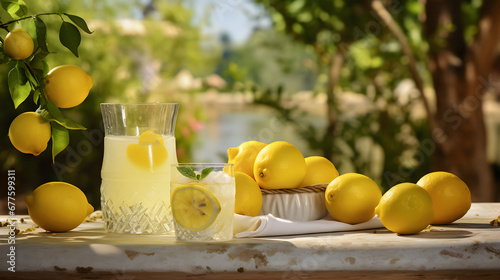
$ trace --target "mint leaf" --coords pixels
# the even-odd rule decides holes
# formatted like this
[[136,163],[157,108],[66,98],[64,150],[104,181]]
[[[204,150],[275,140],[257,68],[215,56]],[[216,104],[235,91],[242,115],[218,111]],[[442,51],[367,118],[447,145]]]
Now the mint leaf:
[[50,122],[51,126],[52,146],[52,158],[54,163],[55,161],[55,156],[65,149],[68,146],[69,142],[69,133],[67,129],[59,124],[54,122]]
[[214,167],[209,167],[211,168],[206,168],[201,171],[201,175],[199,179],[198,180],[204,179],[206,177],[214,170]]
[[60,28],[59,35],[59,39],[62,45],[69,49],[77,58],[78,56],[78,48],[81,42],[81,35],[77,27],[69,22],[63,21],[63,22]]
[[195,173],[193,168],[191,167],[177,167],[177,170],[184,176],[191,179],[197,180],[197,177]]

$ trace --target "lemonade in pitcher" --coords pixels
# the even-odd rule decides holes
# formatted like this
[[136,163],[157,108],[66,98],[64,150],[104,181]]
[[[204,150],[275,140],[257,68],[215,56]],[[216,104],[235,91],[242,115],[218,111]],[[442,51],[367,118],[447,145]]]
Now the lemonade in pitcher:
[[[105,137],[104,150],[104,155],[101,173],[102,180],[101,187],[101,206],[105,223],[105,228],[108,232],[125,233],[149,233],[158,234],[173,233],[173,228],[170,201],[170,190],[171,164],[177,163],[176,148],[174,136],[159,129],[155,118],[165,118],[171,119],[170,113],[165,117],[162,110],[156,113],[154,104],[140,106],[136,104],[133,108],[128,108],[129,114],[120,109],[107,111],[103,107],[103,117],[106,111],[112,115],[111,120],[105,118],[105,126],[110,123],[114,133],[107,133]],[[155,115],[151,118],[149,127],[143,124],[135,125],[138,121],[144,121],[146,115]]]

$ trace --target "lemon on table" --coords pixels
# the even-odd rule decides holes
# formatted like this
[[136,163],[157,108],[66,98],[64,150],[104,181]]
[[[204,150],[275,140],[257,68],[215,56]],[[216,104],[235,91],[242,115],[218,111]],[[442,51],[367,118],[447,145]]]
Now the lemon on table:
[[93,86],[93,78],[85,72],[78,66],[74,65],[61,65],[63,66],[58,66],[49,71],[49,72],[45,78],[45,86],[44,91],[48,99],[54,103],[58,108],[72,108],[82,103],[88,95],[90,90]]
[[258,216],[261,211],[263,203],[263,198],[260,187],[258,185],[251,177],[246,174],[242,172],[235,172],[235,185],[236,189],[235,194],[235,208],[234,213],[242,215],[251,216]]
[[16,149],[23,153],[32,154],[37,156],[45,150],[47,146],[47,144],[51,137],[51,128],[50,123],[44,120],[41,115],[35,112],[25,112],[15,118],[10,125],[8,135],[11,142]]
[[34,223],[47,231],[58,232],[63,232],[71,230],[81,224],[84,220],[94,209],[88,202],[84,193],[78,188],[71,184],[63,182],[50,182],[42,185],[35,189],[32,193],[24,199],[30,216]]
[[305,157],[306,169],[306,174],[302,183],[301,183],[300,187],[304,187],[313,185],[318,184],[328,184],[337,177],[339,176],[339,173],[332,162],[325,157],[317,156]]
[[7,55],[16,60],[22,60],[27,58],[33,53],[34,47],[34,43],[30,35],[25,30],[21,29],[15,29],[10,31],[5,38],[3,45],[4,50]]
[[433,201],[434,215],[431,224],[436,225],[450,223],[462,217],[467,213],[471,206],[471,195],[468,186],[458,177],[452,173],[444,172],[432,172],[422,177],[416,184],[425,189],[430,195]]
[[302,182],[306,173],[306,166],[304,158],[302,154],[298,148],[291,144],[283,141],[278,141],[270,144],[263,148],[256,157],[254,165],[254,178],[259,186],[264,189],[277,189],[298,188]]
[[267,144],[257,141],[248,141],[243,143],[239,146],[230,148],[227,150],[228,158],[228,163],[232,163],[234,166],[234,172],[241,172],[245,173],[254,179],[253,169],[255,160],[258,154]]
[[176,188],[171,196],[171,205],[173,217],[177,224],[189,230],[197,232],[206,229],[214,222],[221,210],[220,204],[216,197],[207,189],[196,185],[185,185]]
[[431,222],[433,215],[433,206],[431,196],[424,189],[413,183],[402,183],[393,187],[386,192],[381,199],[379,204],[376,209],[376,213],[385,227],[391,231],[400,234],[415,234],[426,228]]
[[383,194],[377,184],[371,179],[364,175],[356,173],[347,173],[335,178],[327,187],[325,191],[325,201],[328,212],[335,220],[346,223],[353,224],[365,222],[374,217],[375,213],[375,208]]
[[150,130],[149,130],[141,134],[139,138],[138,144],[129,144],[127,147],[127,158],[136,165],[144,169],[150,170],[152,172],[157,168],[162,165],[167,161],[168,157],[168,152],[165,146],[163,140],[162,135],[157,134]]

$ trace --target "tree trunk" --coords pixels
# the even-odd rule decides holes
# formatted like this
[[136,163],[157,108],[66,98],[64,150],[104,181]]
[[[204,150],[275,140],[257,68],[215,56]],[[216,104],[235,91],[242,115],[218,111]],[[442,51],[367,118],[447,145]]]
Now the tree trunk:
[[339,51],[331,55],[331,57],[328,68],[328,82],[326,91],[327,97],[327,127],[324,134],[323,139],[323,151],[325,157],[331,160],[333,159],[334,150],[335,126],[336,128],[337,115],[335,107],[335,87],[337,84],[340,76],[340,72],[343,66],[344,62],[344,55]]
[[[500,22],[500,1],[492,0],[485,0],[482,7],[478,27],[478,33],[471,44],[467,45],[463,36],[464,30],[462,21],[461,4],[454,0],[435,0],[426,2],[426,12],[425,31],[429,44],[429,67],[434,85],[436,97],[436,114],[430,116],[436,125],[432,131],[436,145],[432,165],[432,169],[452,172],[465,181],[471,190],[473,201],[493,201],[495,197],[492,171],[487,159],[486,134],[482,105],[483,95],[488,86],[484,84],[492,70],[495,52],[500,33],[495,28]],[[453,24],[453,28],[446,28],[449,24]]]

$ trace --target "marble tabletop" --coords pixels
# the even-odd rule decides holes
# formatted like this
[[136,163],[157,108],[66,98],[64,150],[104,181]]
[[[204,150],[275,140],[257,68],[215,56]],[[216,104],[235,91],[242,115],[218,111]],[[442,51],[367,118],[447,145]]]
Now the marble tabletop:
[[[474,203],[464,218],[448,225],[434,227],[415,235],[397,235],[383,228],[368,230],[259,238],[239,238],[226,242],[202,243],[189,243],[176,241],[174,236],[160,235],[136,235],[104,233],[102,221],[86,222],[70,232],[62,233],[50,233],[39,229],[29,232],[23,232],[33,224],[27,216],[15,216],[20,234],[9,238],[9,227],[4,226],[0,229],[2,233],[1,252],[8,262],[3,261],[0,276],[10,279],[28,279],[30,273],[35,272],[53,279],[64,279],[69,273],[86,278],[127,279],[136,279],[142,273],[186,275],[204,275],[207,280],[210,275],[258,275],[263,272],[281,279],[301,279],[306,275],[332,273],[365,272],[379,273],[384,272],[401,273],[416,272],[412,275],[436,275],[442,272],[459,271],[460,275],[480,273],[500,279],[500,227],[489,223],[500,215],[500,203]],[[2,223],[12,217],[0,216]],[[15,264],[15,274],[7,269]],[[9,263],[14,250],[14,263]],[[225,279],[219,276],[214,279]]]

